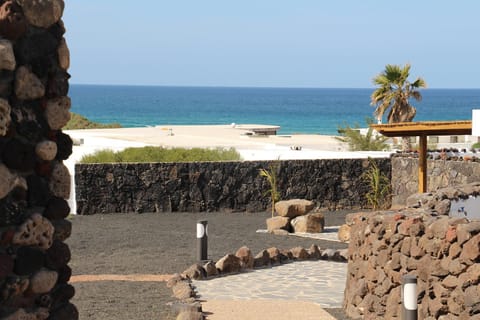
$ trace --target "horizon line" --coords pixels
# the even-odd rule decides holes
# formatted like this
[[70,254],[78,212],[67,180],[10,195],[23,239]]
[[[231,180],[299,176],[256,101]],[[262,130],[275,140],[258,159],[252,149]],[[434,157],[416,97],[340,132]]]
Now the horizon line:
[[[227,88],[264,89],[350,89],[357,90],[355,89],[363,90],[367,89],[372,90],[376,89],[376,87],[329,87],[301,86],[260,86],[238,85],[234,86],[226,85],[182,85],[148,84],[116,84],[94,83],[70,83],[70,85],[89,86],[108,86],[113,87],[113,86],[136,87],[155,87],[178,88]],[[480,88],[474,87],[429,87],[420,89],[420,91],[430,90],[480,90]]]

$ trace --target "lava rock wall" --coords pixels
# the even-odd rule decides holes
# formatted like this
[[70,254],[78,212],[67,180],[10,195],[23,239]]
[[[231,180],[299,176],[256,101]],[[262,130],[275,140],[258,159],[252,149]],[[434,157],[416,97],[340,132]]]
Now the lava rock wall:
[[[449,186],[455,186],[480,181],[480,163],[471,161],[461,160],[427,160],[427,187],[429,192]],[[392,165],[392,205],[398,207],[405,206],[408,197],[418,192],[418,158],[406,157],[391,157]]]
[[[77,164],[75,170],[77,214],[144,212],[159,212],[242,211],[256,212],[263,211],[270,205],[270,199],[265,192],[270,188],[266,179],[259,175],[259,169],[264,168],[268,169],[270,162],[245,161],[247,162],[215,162],[169,163],[103,164]],[[277,175],[281,199],[289,199],[300,198],[313,200],[317,206],[336,209],[360,208],[366,206],[365,193],[369,190],[361,175],[368,166],[368,159],[337,159],[335,160],[314,160],[280,161]],[[385,175],[390,176],[390,159],[375,160]]]
[[74,288],[68,284],[71,274],[68,264],[70,256],[69,246],[63,242],[71,233],[71,224],[66,218],[70,212],[67,201],[70,191],[70,175],[63,162],[72,153],[72,140],[60,130],[70,119],[70,101],[68,97],[69,83],[69,52],[64,37],[65,29],[61,18],[64,8],[64,0],[0,0],[0,319],[78,319],[78,313],[74,305],[69,302],[74,295]]
[[[480,221],[469,221],[465,218],[451,218],[447,215],[442,215],[429,205],[421,207],[414,200],[415,206],[394,212],[377,212],[352,214],[353,223],[348,251],[348,268],[344,302],[344,308],[348,316],[354,319],[402,319],[401,290],[402,277],[407,274],[417,276],[418,318],[430,320],[441,319],[480,319]],[[476,183],[463,190],[471,189],[472,195],[478,195],[480,191],[480,183]],[[440,194],[430,197],[446,199],[445,195],[448,190],[443,190]]]

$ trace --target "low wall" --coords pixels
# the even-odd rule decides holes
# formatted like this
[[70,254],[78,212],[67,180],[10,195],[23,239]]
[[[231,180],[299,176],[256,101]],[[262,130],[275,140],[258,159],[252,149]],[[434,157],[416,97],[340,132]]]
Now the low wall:
[[[268,167],[271,162],[261,162],[246,161],[240,162],[149,163],[123,164],[77,164],[75,170],[77,214],[86,214],[125,212],[163,212],[182,211],[187,212],[210,211],[245,211],[256,212],[266,210],[270,204],[269,196],[265,194],[269,188],[266,179],[259,176],[259,169]],[[360,176],[368,165],[367,159],[336,159],[334,160],[314,160],[278,161],[279,166],[278,175],[279,190],[283,199],[303,198],[315,201],[318,206],[333,209],[366,207],[365,194],[369,189]],[[390,159],[385,159],[375,160],[385,175],[390,176]]]
[[400,211],[363,213],[355,214],[348,251],[348,270],[344,304],[345,312],[354,319],[399,319],[401,315],[401,286],[402,276],[408,274],[417,276],[419,319],[480,319],[480,221],[469,221],[465,218],[453,218],[438,214],[445,206],[449,207],[447,194],[467,196],[467,189],[469,194],[476,195],[480,194],[480,183],[468,185],[457,190],[450,188],[439,190],[437,196],[424,194],[425,199],[415,197],[417,201],[408,200],[417,208],[407,208]]
[[[427,188],[429,192],[445,187],[465,184],[480,180],[480,162],[447,160],[427,160]],[[392,205],[398,207],[405,206],[408,196],[418,193],[418,158],[393,156],[391,159],[392,173]]]

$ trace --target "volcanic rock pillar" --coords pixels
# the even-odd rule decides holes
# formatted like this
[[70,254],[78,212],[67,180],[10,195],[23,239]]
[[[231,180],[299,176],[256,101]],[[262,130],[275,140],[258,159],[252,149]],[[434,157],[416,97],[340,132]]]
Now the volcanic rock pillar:
[[61,18],[64,7],[64,0],[0,0],[0,319],[78,319],[77,309],[69,301],[74,295],[74,288],[68,283],[71,275],[69,247],[63,242],[71,235],[71,224],[66,218],[70,212],[67,200],[70,190],[70,174],[63,163],[72,152],[72,140],[60,130],[70,119],[70,100],[68,96],[68,85],[69,52],[64,37],[65,30]]

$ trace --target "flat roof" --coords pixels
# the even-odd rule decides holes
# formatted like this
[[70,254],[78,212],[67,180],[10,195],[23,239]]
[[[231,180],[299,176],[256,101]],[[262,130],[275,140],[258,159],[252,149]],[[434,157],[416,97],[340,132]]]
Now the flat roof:
[[424,136],[422,135],[431,136],[454,135],[472,135],[472,120],[460,120],[458,121],[436,121],[414,122],[404,122],[388,124],[373,124],[369,126],[383,135],[389,137]]

